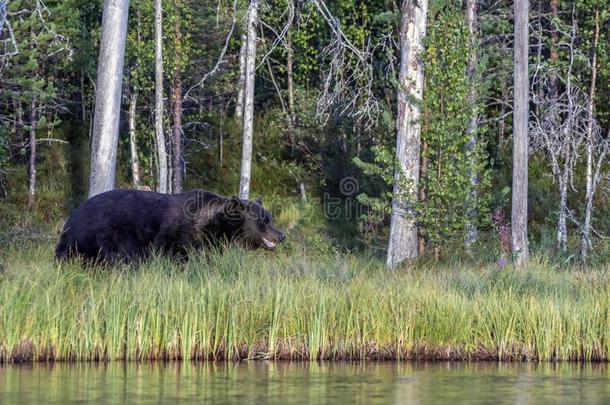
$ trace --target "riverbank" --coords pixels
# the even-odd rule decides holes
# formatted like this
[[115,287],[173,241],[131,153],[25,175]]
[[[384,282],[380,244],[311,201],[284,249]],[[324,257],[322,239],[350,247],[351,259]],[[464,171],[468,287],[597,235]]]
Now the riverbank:
[[445,360],[608,361],[610,352],[610,266],[593,270],[559,268],[543,258],[536,257],[527,273],[510,268],[457,262],[440,264],[424,263],[396,272],[390,272],[376,259],[346,254],[309,255],[301,250],[274,253],[231,250],[223,254],[199,255],[181,265],[159,257],[138,268],[90,271],[75,265],[53,265],[51,243],[8,247],[0,277],[0,362],[51,361],[206,359],[222,360],[265,359],[320,360],[393,359]]

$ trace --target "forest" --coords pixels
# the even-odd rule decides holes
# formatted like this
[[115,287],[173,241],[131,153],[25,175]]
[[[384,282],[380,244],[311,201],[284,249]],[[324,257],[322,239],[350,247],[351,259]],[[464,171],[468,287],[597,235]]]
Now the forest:
[[[610,231],[610,0],[94,0],[0,0],[0,309],[0,359],[243,358],[265,353],[268,358],[405,358],[607,360],[610,352],[608,336]],[[201,188],[246,199],[260,196],[288,237],[277,253],[247,252],[239,249],[196,255],[183,265],[157,256],[139,272],[112,272],[104,278],[73,265],[54,265],[52,247],[68,214],[87,198],[118,187],[172,193]],[[140,324],[142,338],[122,336],[124,322]],[[59,319],[51,315],[48,302],[65,309]],[[162,316],[163,307],[173,308],[173,319]],[[238,310],[245,301],[252,303],[248,311]],[[72,318],[88,324],[84,332]],[[38,313],[32,321],[26,307]],[[218,291],[231,291],[225,301]],[[193,316],[183,308],[199,308]],[[307,304],[318,293],[317,305]]]

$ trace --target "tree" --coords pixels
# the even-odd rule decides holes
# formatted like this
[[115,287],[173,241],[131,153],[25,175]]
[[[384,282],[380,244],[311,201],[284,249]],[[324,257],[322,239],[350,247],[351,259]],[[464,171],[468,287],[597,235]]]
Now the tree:
[[245,199],[249,198],[252,157],[253,115],[254,113],[254,101],[256,58],[256,42],[257,34],[256,30],[258,17],[258,8],[259,4],[258,0],[251,0],[248,12],[247,29],[246,70],[244,88],[243,138],[240,179],[239,194],[240,198]]
[[580,251],[582,258],[586,258],[591,244],[591,223],[593,207],[593,200],[600,178],[600,174],[601,168],[610,148],[610,130],[605,140],[601,137],[600,130],[595,119],[595,102],[597,86],[599,41],[600,33],[600,15],[599,2],[595,2],[593,39],[591,61],[591,79],[589,93],[589,102],[587,106],[587,116],[588,120],[586,130],[586,187],[584,223],[582,224],[581,237],[581,244]]
[[406,260],[416,258],[418,254],[418,234],[415,213],[413,208],[418,195],[419,168],[420,162],[420,135],[421,127],[419,122],[421,110],[420,106],[423,94],[424,76],[423,64],[420,58],[423,47],[423,39],[426,33],[426,28],[428,5],[428,0],[413,1],[409,0],[404,0],[401,9],[402,15],[400,29],[400,70],[398,96],[396,163],[394,180],[391,225],[387,256],[387,263],[388,267],[394,267]]
[[[0,104],[13,105],[14,125],[18,145],[24,154],[29,150],[27,162],[28,172],[28,206],[31,207],[36,199],[39,144],[44,141],[57,140],[49,138],[42,140],[38,138],[38,132],[51,129],[61,122],[57,117],[61,113],[67,111],[64,92],[68,86],[61,80],[57,80],[63,69],[69,70],[72,49],[70,38],[74,33],[74,18],[79,15],[69,10],[73,4],[55,4],[50,8],[40,1],[30,0],[17,0],[0,7],[0,31]],[[29,140],[24,138],[25,131],[29,133]],[[6,76],[1,75],[3,69],[7,72]],[[64,23],[57,25],[56,20]]]
[[469,250],[478,237],[478,230],[474,222],[477,215],[477,211],[475,205],[477,194],[476,190],[479,183],[479,180],[474,159],[478,138],[478,99],[476,81],[475,77],[478,60],[478,9],[477,0],[466,0],[466,20],[468,28],[469,38],[469,55],[467,69],[467,75],[470,87],[469,102],[471,113],[467,130],[469,137],[468,149],[471,153],[470,160],[470,176],[472,188],[470,192],[469,199],[467,206],[469,219],[467,225],[467,232],[465,240],[466,249]]
[[528,154],[529,88],[528,66],[529,60],[529,0],[515,0],[514,5],[514,101],[513,124],[513,171],[512,194],[512,212],[511,219],[513,252],[515,263],[518,267],[525,267],[529,259],[527,224],[528,214]]
[[239,51],[239,73],[238,90],[236,103],[235,110],[235,115],[238,120],[242,120],[243,124],[244,97],[245,82],[246,72],[246,57],[247,39],[247,35],[243,34],[241,37],[242,44]]
[[162,0],[155,0],[155,127],[157,154],[158,174],[157,191],[160,193],[168,193],[168,165],[163,121],[164,115],[163,76],[163,17]]
[[123,69],[127,30],[129,0],[105,0],[101,35],[96,91],[95,108],[92,138],[91,169],[89,187],[89,197],[114,189],[115,184],[116,160],[121,100]]

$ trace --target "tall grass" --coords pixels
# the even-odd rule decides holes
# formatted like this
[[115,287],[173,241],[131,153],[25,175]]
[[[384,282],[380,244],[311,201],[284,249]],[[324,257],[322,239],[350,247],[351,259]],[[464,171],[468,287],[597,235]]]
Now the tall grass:
[[4,269],[0,271],[0,361],[59,360],[234,359],[470,359],[607,361],[610,351],[610,267],[590,271],[554,269],[546,260],[537,257],[527,272],[461,263],[423,264],[391,273],[376,259],[346,254],[325,254],[312,257],[301,251],[268,253],[237,250],[193,256],[187,263],[178,264],[159,257],[137,268],[109,269],[83,269],[75,264],[53,265],[50,244],[29,246],[11,246],[6,253]]

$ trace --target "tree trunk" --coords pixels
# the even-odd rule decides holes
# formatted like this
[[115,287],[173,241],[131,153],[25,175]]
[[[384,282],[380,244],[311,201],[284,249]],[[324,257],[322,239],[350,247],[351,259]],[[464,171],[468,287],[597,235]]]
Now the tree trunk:
[[132,186],[137,189],[140,185],[140,169],[138,152],[137,145],[136,123],[137,101],[138,94],[136,90],[130,97],[130,102],[128,114],[130,149],[131,160],[132,178]]
[[253,125],[255,78],[256,60],[256,26],[258,19],[258,8],[259,4],[258,0],[251,0],[248,13],[247,32],[246,66],[244,98],[243,141],[240,178],[239,197],[246,200],[249,197],[251,172]]
[[569,152],[566,155],[566,159],[564,163],[563,171],[560,175],[559,184],[560,191],[559,214],[557,229],[557,248],[563,252],[567,252],[567,225],[566,223],[568,210],[567,201],[568,194],[569,168]]
[[478,214],[476,204],[479,181],[476,165],[476,159],[475,152],[477,144],[478,132],[478,114],[477,101],[478,97],[475,78],[477,63],[478,31],[478,19],[477,0],[467,0],[466,9],[466,17],[469,33],[469,58],[467,68],[467,74],[470,86],[469,101],[471,111],[467,131],[469,137],[468,150],[470,153],[470,173],[471,189],[467,203],[467,211],[466,237],[464,242],[466,250],[470,251],[478,236],[478,230],[475,222]]
[[244,97],[246,70],[246,62],[247,40],[247,35],[243,34],[241,38],[242,42],[239,53],[239,63],[240,71],[239,76],[238,91],[236,105],[235,115],[238,120],[242,120],[243,116],[244,104]]
[[168,161],[167,156],[163,122],[164,111],[163,98],[163,58],[162,54],[163,50],[162,17],[162,0],[155,0],[154,7],[155,5],[155,125],[156,141],[158,160],[158,184],[157,191],[164,194],[168,192]]
[[224,157],[224,130],[225,110],[223,106],[220,113],[221,114],[220,129],[219,127],[218,141],[218,157],[219,169],[222,173],[222,169]]
[[182,193],[182,185],[183,181],[182,176],[183,172],[182,157],[183,152],[182,119],[182,102],[183,92],[182,81],[180,76],[180,72],[177,72],[174,78],[173,91],[173,144],[174,148],[173,157],[174,166],[173,170],[174,174],[174,184],[173,193]]
[[514,13],[515,17],[514,26],[514,90],[513,135],[513,171],[512,194],[512,214],[511,218],[513,253],[516,266],[522,268],[526,266],[529,259],[527,230],[528,168],[528,151],[529,87],[528,66],[529,4],[528,0],[514,0]]
[[[173,193],[181,193],[183,186],[183,132],[182,127],[183,99],[182,68],[183,64],[182,45],[182,37],[181,22],[180,18],[176,18],[174,23],[175,39],[175,69],[173,77],[173,126],[172,130],[173,158]],[[180,2],[176,1],[176,6],[180,7]]]
[[89,197],[114,189],[115,184],[117,147],[120,115],[122,84],[129,0],[105,0],[102,27],[96,89],[95,109],[92,132],[92,146]]
[[[550,58],[552,66],[556,67],[559,56],[558,48],[559,36],[558,30],[552,22],[550,27],[551,33]],[[557,97],[558,90],[557,81],[557,75],[551,71],[550,77],[549,88],[549,98],[554,101]],[[550,0],[550,9],[551,19],[555,21],[558,17],[559,9],[559,0]]]
[[14,130],[15,132],[15,140],[21,149],[26,143],[24,132],[24,126],[22,105],[20,101],[17,96],[13,96],[13,108],[15,116]]
[[37,111],[36,102],[32,101],[30,109],[30,154],[28,166],[29,179],[28,200],[28,208],[31,208],[34,202],[36,191],[37,169],[36,165],[37,157],[37,139],[36,135],[37,125]]
[[[294,98],[294,51],[292,47],[292,42],[290,30],[287,35],[287,61],[286,70],[287,76],[288,98],[288,106],[290,118],[291,128],[295,123]],[[290,138],[291,136],[291,151],[294,147],[294,140],[293,135],[291,130]]]
[[398,95],[396,167],[394,178],[391,225],[387,256],[387,263],[388,267],[394,267],[406,260],[416,258],[418,254],[418,231],[416,222],[414,205],[418,197],[418,189],[420,162],[420,106],[423,94],[424,78],[424,67],[420,57],[423,50],[423,39],[426,33],[426,24],[428,4],[428,0],[404,0],[402,6],[402,14],[400,34],[401,48],[401,62]]
[[81,67],[80,78],[80,91],[81,113],[81,119],[83,123],[86,121],[86,105],[85,84],[85,78],[84,67]]
[[594,101],[596,92],[597,68],[597,57],[599,37],[599,8],[596,6],[595,15],[595,24],[594,39],[591,66],[591,85],[589,93],[588,118],[586,152],[587,156],[586,171],[586,187],[585,210],[585,217],[582,229],[581,244],[581,257],[586,258],[588,254],[588,249],[590,245],[590,233],[594,191],[595,191],[593,168],[594,162],[594,142],[595,144],[593,129],[595,105]]

